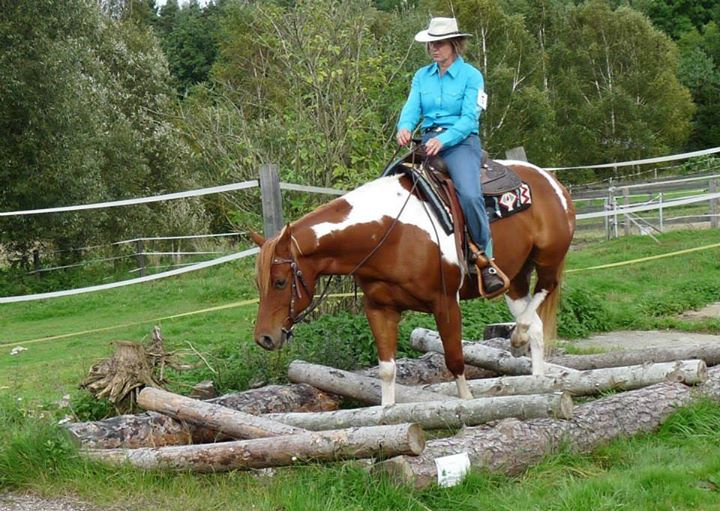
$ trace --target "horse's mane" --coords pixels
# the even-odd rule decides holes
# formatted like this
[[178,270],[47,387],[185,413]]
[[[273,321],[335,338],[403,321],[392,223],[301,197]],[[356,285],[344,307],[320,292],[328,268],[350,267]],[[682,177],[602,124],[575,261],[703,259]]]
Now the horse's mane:
[[282,231],[275,236],[266,240],[259,254],[256,271],[258,276],[258,284],[262,293],[270,286],[270,271],[275,254],[277,245],[287,226]]

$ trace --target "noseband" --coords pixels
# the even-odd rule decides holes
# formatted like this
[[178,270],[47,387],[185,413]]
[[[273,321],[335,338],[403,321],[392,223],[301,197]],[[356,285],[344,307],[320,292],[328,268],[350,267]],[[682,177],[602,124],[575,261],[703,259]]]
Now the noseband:
[[300,315],[295,315],[295,309],[296,299],[301,298],[301,287],[308,296],[312,296],[310,292],[295,257],[291,255],[291,258],[273,258],[271,265],[289,264],[292,272],[291,287],[291,295],[287,320],[291,322],[289,328],[283,327],[281,330],[288,342],[293,338],[293,330],[296,324],[301,322],[312,312],[319,306],[326,296],[331,282],[334,276],[330,276],[330,278],[319,298],[315,299]]

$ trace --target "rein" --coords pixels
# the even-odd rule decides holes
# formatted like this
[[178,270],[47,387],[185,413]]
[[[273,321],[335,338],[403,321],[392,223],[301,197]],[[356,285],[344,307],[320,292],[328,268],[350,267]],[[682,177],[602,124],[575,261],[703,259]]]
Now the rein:
[[[327,281],[322,292],[318,297],[313,299],[309,306],[299,315],[295,315],[295,308],[296,300],[301,298],[301,288],[304,289],[306,294],[310,295],[309,290],[295,257],[291,252],[291,258],[282,258],[274,257],[271,262],[271,266],[281,264],[289,264],[292,272],[291,289],[291,298],[289,304],[288,318],[290,321],[290,328],[282,327],[282,331],[288,343],[292,338],[295,325],[305,320],[327,297],[330,286],[335,275],[331,275]],[[400,210],[387,230],[380,241],[376,245],[347,275],[353,276],[357,270],[361,268],[381,247],[387,239],[397,224],[404,210],[417,187],[417,181],[413,180],[413,185],[409,192],[407,197]],[[296,239],[291,234],[291,237],[301,255],[302,253]]]

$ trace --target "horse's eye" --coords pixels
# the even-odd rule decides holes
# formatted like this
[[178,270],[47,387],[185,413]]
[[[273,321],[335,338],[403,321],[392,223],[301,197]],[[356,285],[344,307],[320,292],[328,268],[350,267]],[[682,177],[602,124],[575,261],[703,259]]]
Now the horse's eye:
[[274,281],[274,287],[277,289],[282,289],[286,286],[287,282],[287,279],[283,279],[278,279]]

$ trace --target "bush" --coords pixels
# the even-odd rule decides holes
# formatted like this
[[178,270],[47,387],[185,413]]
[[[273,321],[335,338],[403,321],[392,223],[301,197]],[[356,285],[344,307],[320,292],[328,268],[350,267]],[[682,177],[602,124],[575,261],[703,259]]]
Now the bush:
[[592,292],[578,288],[563,290],[558,317],[558,336],[568,339],[585,337],[594,332],[601,332],[608,331],[613,327],[611,319],[603,298]]

